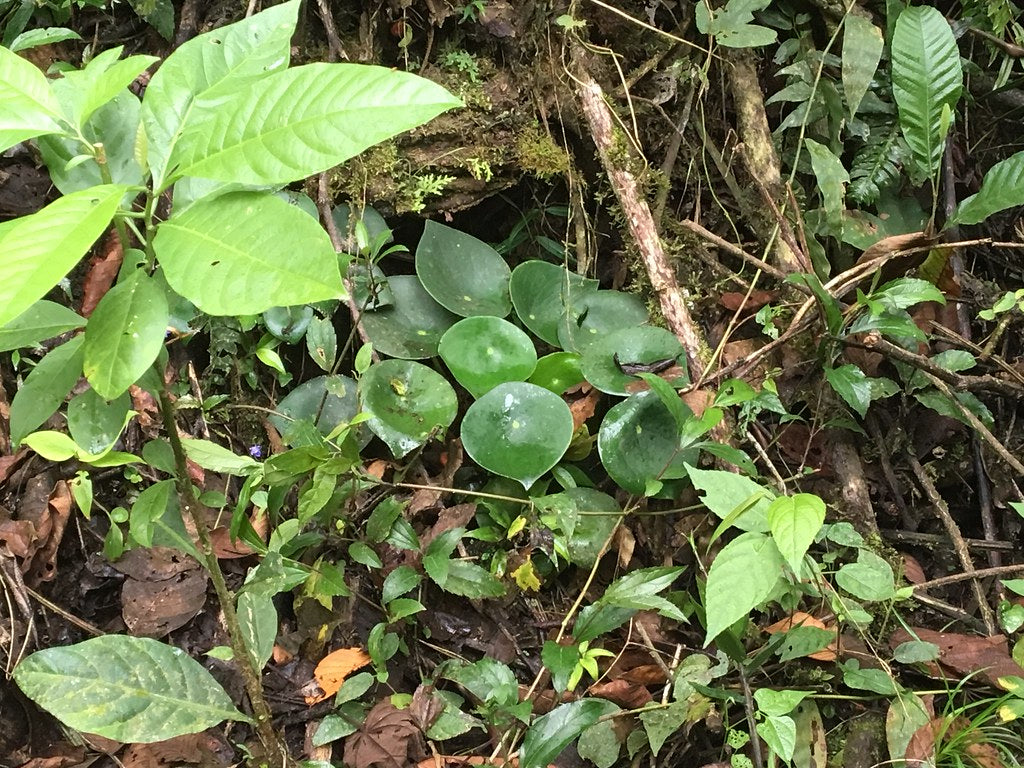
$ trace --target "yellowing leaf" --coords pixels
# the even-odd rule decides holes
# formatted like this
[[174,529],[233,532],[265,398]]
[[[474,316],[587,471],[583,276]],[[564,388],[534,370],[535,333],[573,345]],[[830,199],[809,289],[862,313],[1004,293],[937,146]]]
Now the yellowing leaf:
[[528,559],[511,574],[517,585],[524,591],[539,591],[540,586],[540,582],[533,567],[532,560]]

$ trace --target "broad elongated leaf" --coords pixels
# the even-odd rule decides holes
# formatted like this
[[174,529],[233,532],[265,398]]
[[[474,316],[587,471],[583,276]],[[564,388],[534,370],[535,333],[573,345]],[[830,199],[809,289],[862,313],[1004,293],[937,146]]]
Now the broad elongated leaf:
[[181,45],[161,66],[148,85],[143,104],[143,121],[148,141],[148,161],[157,187],[162,186],[168,158],[183,132],[195,118],[195,114],[231,98],[245,86],[289,65],[290,41],[296,23],[299,0],[294,0],[270,8],[241,21],[198,36]]
[[168,324],[168,305],[166,295],[162,287],[142,270],[138,270],[104,295],[87,324],[85,334],[83,370],[93,389],[105,399],[110,400],[118,397],[137,381],[154,362],[162,347]]
[[953,110],[961,96],[963,76],[957,45],[951,29],[940,11],[931,6],[914,6],[902,11],[896,23],[891,45],[893,95],[898,107],[901,127],[915,159],[925,175],[932,175],[939,167],[945,135],[943,128],[943,109]]
[[304,304],[345,296],[338,259],[326,233],[313,218],[278,197],[263,193],[237,192],[195,203],[179,216],[173,217],[161,225],[154,242],[156,253],[170,286],[205,312],[215,315],[257,314],[275,306]]
[[32,345],[84,325],[85,319],[65,306],[41,299],[13,320],[0,329],[0,353]]
[[526,732],[520,756],[520,768],[546,768],[570,742],[577,738],[583,730],[595,724],[602,716],[618,710],[617,706],[606,700],[588,698],[560,705],[534,722]]
[[773,540],[763,534],[751,532],[742,534],[724,547],[716,557],[708,574],[705,603],[707,622],[706,645],[723,631],[761,605],[773,591],[781,576],[784,560]]
[[123,48],[119,46],[103,52],[94,57],[84,69],[66,71],[61,79],[54,81],[53,88],[68,119],[81,129],[96,110],[103,106],[128,87],[142,71],[157,61],[157,57],[137,55],[118,61]]
[[126,189],[121,185],[103,185],[62,197],[34,214],[15,220],[0,238],[0,327],[10,322],[43,296],[74,266],[108,225]]
[[266,185],[284,184],[310,176],[349,159],[374,144],[422,124],[461,103],[440,85],[411,74],[368,65],[316,63],[277,72],[241,88],[234,98],[204,110],[185,129],[169,161],[179,174],[244,183]]
[[961,224],[977,224],[995,213],[1014,206],[1024,205],[1024,152],[1020,152],[994,165],[985,175],[979,192],[969,197],[961,203],[954,217],[954,221]]
[[151,639],[124,635],[107,635],[69,646],[49,648],[30,655],[15,668],[14,679],[25,694],[69,727],[124,742],[150,743],[204,730],[226,719],[247,720],[246,716],[236,710],[227,694],[204,668],[180,649]]
[[415,260],[416,272],[426,291],[439,303],[450,311],[463,317],[487,315],[504,318],[512,309],[509,293],[510,270],[500,255],[487,244],[472,236],[455,229],[428,220],[416,251]]
[[773,537],[781,553],[795,573],[799,574],[801,562],[809,547],[824,522],[826,511],[824,503],[817,495],[802,493],[791,496],[779,497],[770,504],[766,513]]
[[59,107],[42,72],[35,66],[6,48],[0,46],[0,152],[27,139],[47,133],[59,132],[61,128],[57,121],[59,117]]
[[872,24],[869,17],[851,13],[845,18],[842,57],[842,78],[849,116],[854,117],[875,73],[883,50],[883,36],[881,30]]
[[11,404],[10,417],[11,441],[16,445],[31,432],[46,421],[59,407],[81,376],[83,360],[83,336],[76,336],[64,344],[52,350],[37,364],[15,396]]

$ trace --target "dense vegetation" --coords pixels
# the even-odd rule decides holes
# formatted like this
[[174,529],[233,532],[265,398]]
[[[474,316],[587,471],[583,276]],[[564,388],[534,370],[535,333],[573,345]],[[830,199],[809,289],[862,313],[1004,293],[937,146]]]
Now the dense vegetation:
[[0,684],[4,765],[78,764],[92,751],[115,765],[518,765],[871,766],[876,764],[1011,767],[1024,755],[1024,578],[1016,557],[1022,525],[1019,334],[1024,296],[1017,256],[1024,247],[1020,68],[1024,31],[1009,0],[940,5],[734,0],[724,3],[359,3],[0,0],[0,536],[7,681]]

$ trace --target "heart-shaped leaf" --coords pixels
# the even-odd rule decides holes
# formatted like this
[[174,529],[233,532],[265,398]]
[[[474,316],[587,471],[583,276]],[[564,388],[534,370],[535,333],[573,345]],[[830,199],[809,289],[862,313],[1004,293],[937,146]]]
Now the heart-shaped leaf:
[[509,287],[511,300],[518,316],[525,326],[538,337],[552,345],[559,346],[558,324],[567,307],[575,307],[584,296],[597,290],[598,281],[585,278],[570,271],[562,266],[535,259],[521,263],[512,272]]
[[493,473],[519,481],[526,489],[555,465],[568,448],[573,432],[572,414],[563,400],[548,390],[527,382],[509,382],[495,387],[473,404],[467,411],[463,420],[461,434],[465,450],[476,463]]
[[359,389],[364,408],[371,416],[367,423],[372,431],[386,443],[397,459],[424,443],[433,434],[442,434],[452,422],[457,414],[457,399],[454,389],[441,375],[422,364],[403,360],[386,360],[371,366],[361,379]]
[[510,381],[523,381],[532,374],[537,364],[537,358],[534,346],[528,335],[512,324],[500,318],[484,316],[463,319],[451,327],[440,340],[438,352],[456,378],[474,397],[478,398],[497,385]]
[[624,395],[630,393],[630,387],[645,387],[640,378],[623,371],[630,370],[629,366],[642,366],[662,364],[682,367],[673,378],[672,383],[685,383],[685,357],[682,346],[676,337],[666,329],[648,326],[641,326],[619,330],[604,334],[584,349],[581,364],[582,373],[594,387],[609,394]]
[[437,303],[423,287],[419,279],[413,275],[398,275],[388,278],[387,284],[393,297],[393,305],[375,311],[362,313],[362,322],[367,335],[377,351],[388,356],[406,359],[423,359],[436,356],[440,338],[459,318]]
[[487,244],[463,232],[431,221],[427,221],[415,255],[416,272],[427,292],[444,307],[462,317],[485,315],[504,317],[511,311],[509,288],[510,270],[500,255]]
[[695,463],[698,451],[695,447],[680,452],[680,436],[674,420],[665,405],[654,392],[648,391],[635,394],[611,408],[602,422],[598,437],[599,454],[608,474],[621,486],[632,493],[644,495],[650,482],[686,477],[685,462]]

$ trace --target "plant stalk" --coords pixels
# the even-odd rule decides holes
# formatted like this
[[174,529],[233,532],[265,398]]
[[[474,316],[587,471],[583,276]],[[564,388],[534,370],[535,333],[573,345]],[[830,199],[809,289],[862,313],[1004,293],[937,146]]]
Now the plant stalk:
[[241,672],[254,714],[256,733],[270,765],[286,768],[294,764],[282,739],[273,728],[271,712],[263,690],[260,671],[256,669],[244,640],[234,604],[234,596],[228,588],[218,561],[214,553],[210,532],[200,504],[188,475],[185,452],[175,424],[174,408],[165,385],[162,381],[160,393],[160,407],[164,425],[174,455],[176,471],[176,484],[181,505],[192,521],[200,544],[200,551],[222,609],[225,625],[235,660]]

